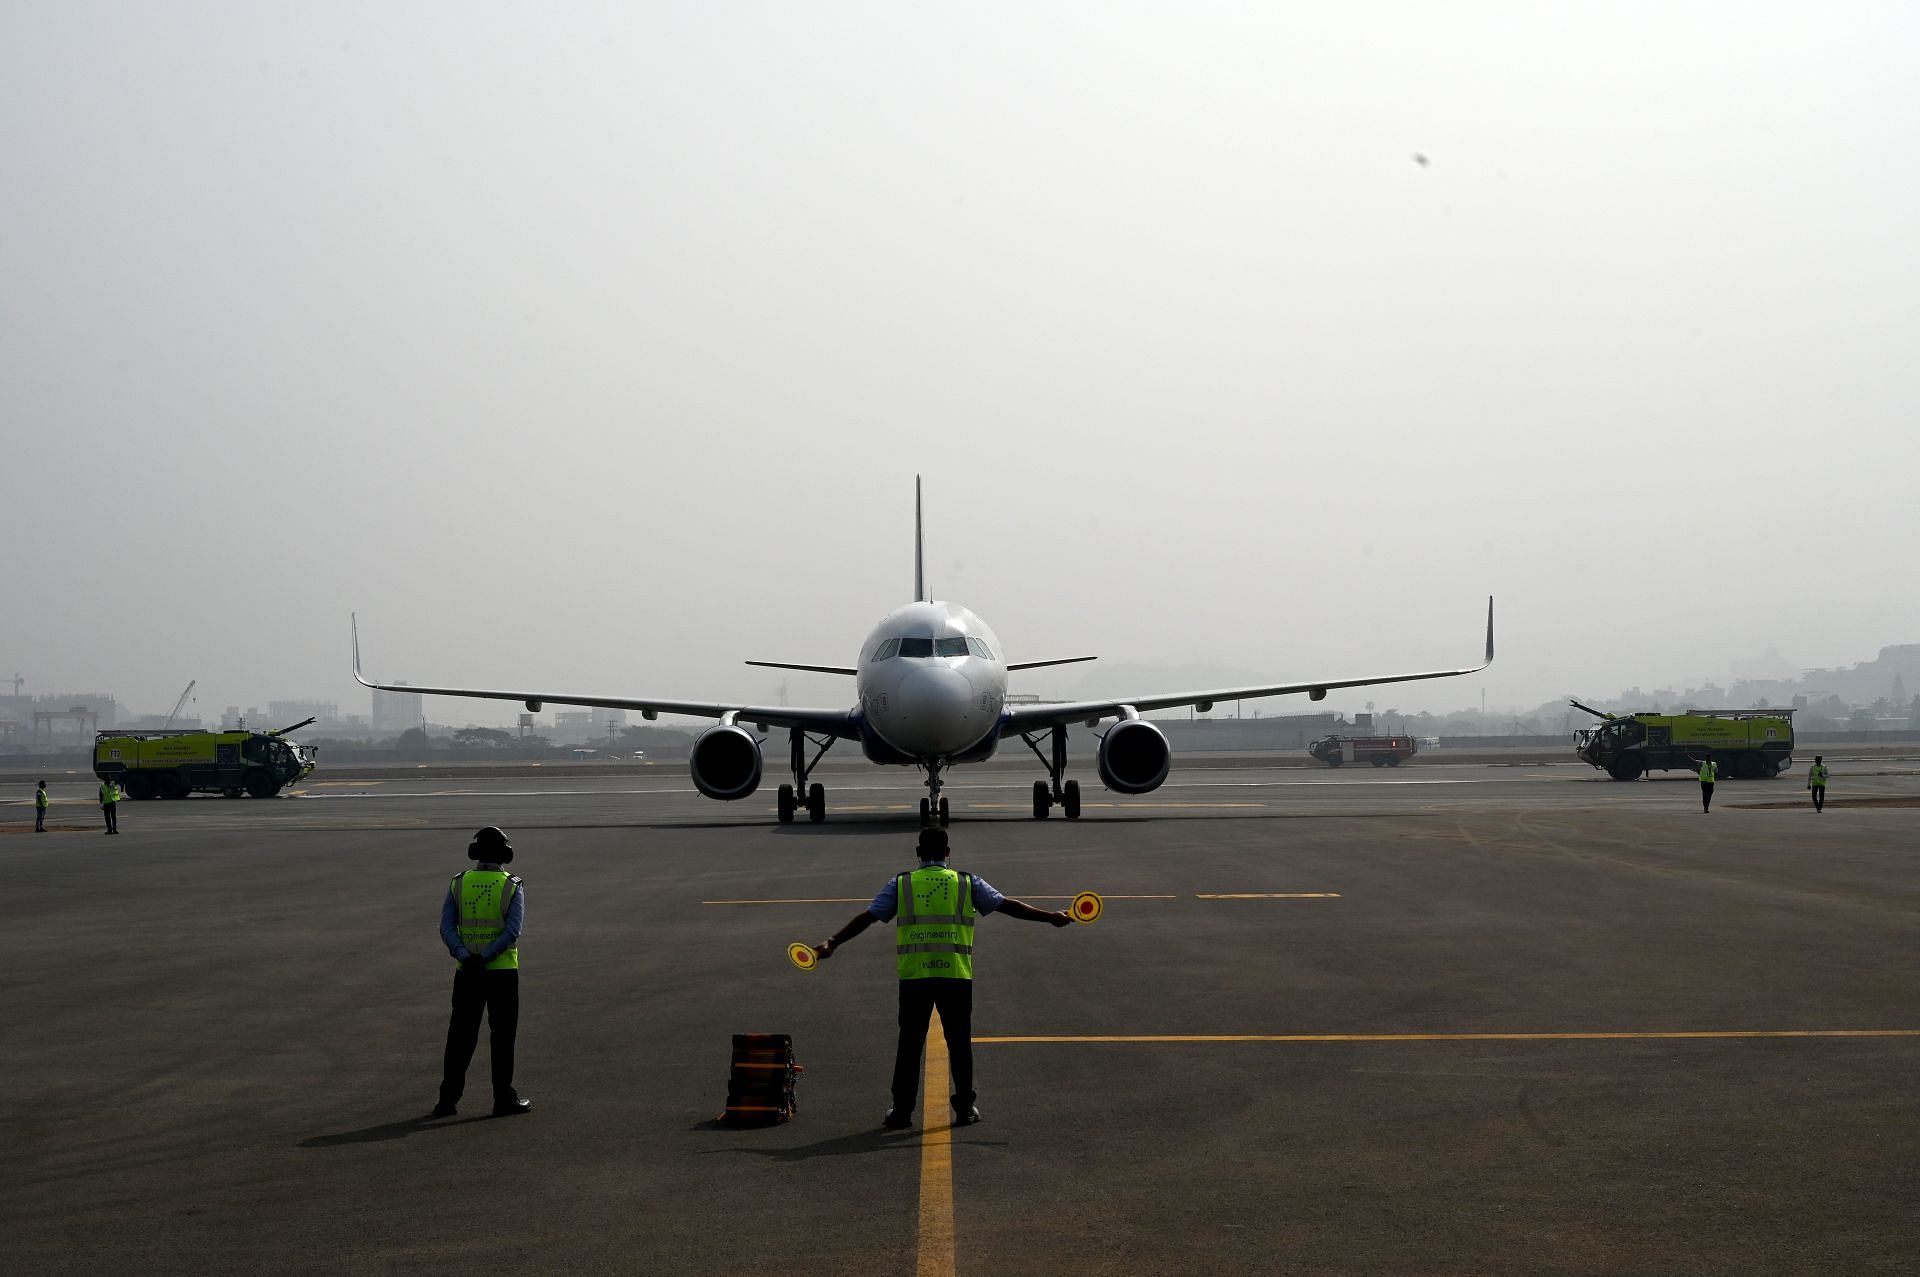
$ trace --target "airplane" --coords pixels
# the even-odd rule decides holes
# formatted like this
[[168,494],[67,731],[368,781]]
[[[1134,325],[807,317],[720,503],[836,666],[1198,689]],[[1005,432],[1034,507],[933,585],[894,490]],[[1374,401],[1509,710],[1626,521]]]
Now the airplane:
[[735,802],[756,793],[763,776],[762,742],[772,729],[787,731],[792,782],[777,787],[778,821],[791,824],[803,808],[814,824],[826,819],[826,790],[808,777],[837,741],[857,742],[866,758],[875,764],[918,767],[929,792],[919,803],[921,825],[949,824],[950,802],[942,792],[946,769],[991,758],[1002,741],[1016,736],[1037,756],[1049,778],[1033,783],[1032,818],[1043,821],[1058,806],[1069,821],[1081,815],[1080,783],[1066,777],[1068,725],[1116,720],[1100,737],[1095,770],[1107,790],[1135,796],[1156,790],[1171,773],[1172,751],[1163,733],[1142,713],[1189,706],[1206,713],[1215,703],[1301,693],[1318,702],[1332,689],[1465,676],[1489,667],[1494,657],[1493,599],[1489,597],[1484,660],[1474,667],[1426,672],[1053,703],[1008,703],[1009,673],[1094,660],[1088,656],[1011,663],[998,637],[977,615],[959,604],[932,600],[926,587],[920,481],[915,477],[915,600],[888,613],[865,639],[854,667],[747,660],[751,666],[845,676],[854,679],[855,703],[850,707],[812,709],[720,702],[441,687],[370,681],[362,674],[356,615],[353,619],[353,676],[370,689],[521,702],[533,713],[547,704],[632,709],[648,720],[667,714],[719,720],[695,739],[688,762],[697,791],[712,799]]

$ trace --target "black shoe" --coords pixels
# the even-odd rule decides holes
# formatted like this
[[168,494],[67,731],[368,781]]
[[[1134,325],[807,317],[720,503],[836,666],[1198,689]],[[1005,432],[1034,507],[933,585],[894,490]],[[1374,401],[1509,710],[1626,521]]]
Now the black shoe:
[[970,1106],[964,1113],[956,1109],[952,1125],[959,1126],[968,1126],[982,1121],[982,1116],[977,1106]]
[[889,1109],[883,1118],[882,1125],[884,1129],[906,1129],[912,1125],[911,1113],[895,1109]]
[[496,1099],[492,1112],[494,1117],[523,1114],[531,1109],[531,1100],[515,1096],[506,1099]]
[[429,1114],[429,1118],[440,1118],[454,1116],[457,1111],[456,1105],[451,1101],[441,1100],[434,1107]]

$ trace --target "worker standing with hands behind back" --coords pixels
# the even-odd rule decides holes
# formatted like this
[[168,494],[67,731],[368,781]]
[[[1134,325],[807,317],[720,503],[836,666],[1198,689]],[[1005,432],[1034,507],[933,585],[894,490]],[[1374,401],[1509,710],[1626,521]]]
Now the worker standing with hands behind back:
[[439,1098],[431,1117],[453,1116],[463,1092],[466,1072],[476,1046],[483,1011],[490,1021],[493,1116],[524,1114],[532,1105],[513,1089],[518,1010],[518,942],[524,920],[524,892],[521,878],[504,871],[514,852],[503,830],[489,826],[476,832],[468,852],[476,867],[453,877],[441,911],[440,934],[451,956],[460,964],[455,976]]
[[814,951],[822,960],[877,921],[897,920],[896,955],[899,984],[899,1035],[892,1084],[892,1105],[881,1124],[889,1130],[909,1127],[918,1094],[922,1055],[933,1010],[939,1011],[951,1065],[953,1125],[966,1126],[981,1120],[973,1085],[971,1037],[973,934],[976,917],[994,912],[1064,928],[1072,919],[1067,911],[1044,911],[1003,895],[980,878],[948,867],[949,837],[946,829],[932,828],[919,832],[919,866],[890,880],[871,904]]

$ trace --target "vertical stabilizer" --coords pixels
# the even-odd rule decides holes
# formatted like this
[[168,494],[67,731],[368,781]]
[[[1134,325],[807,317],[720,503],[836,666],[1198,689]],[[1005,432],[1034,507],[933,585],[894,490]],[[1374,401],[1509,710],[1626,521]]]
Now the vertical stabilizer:
[[915,503],[915,537],[914,558],[915,574],[914,597],[916,601],[928,601],[924,580],[924,554],[921,497],[921,478],[916,474]]

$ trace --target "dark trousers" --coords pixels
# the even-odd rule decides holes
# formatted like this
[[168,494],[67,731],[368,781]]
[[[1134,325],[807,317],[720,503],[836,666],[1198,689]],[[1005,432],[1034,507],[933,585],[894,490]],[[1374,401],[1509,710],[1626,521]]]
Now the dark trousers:
[[46,813],[46,808],[42,807],[36,807],[36,817],[35,832],[45,832],[44,824]]
[[1703,812],[1709,811],[1714,789],[1714,782],[1702,782],[1700,786],[1703,806]]
[[899,1036],[892,1086],[893,1109],[902,1116],[913,1113],[919,1093],[923,1050],[933,1010],[938,1007],[950,1061],[953,1088],[952,1105],[961,1112],[972,1107],[975,1100],[971,1043],[972,980],[953,978],[926,978],[899,980]]
[[101,804],[108,832],[117,832],[117,803]]
[[1817,811],[1823,810],[1826,791],[1826,787],[1824,785],[1810,787],[1813,804]]
[[463,968],[455,973],[441,1089],[441,1100],[456,1103],[463,1093],[466,1071],[476,1048],[483,1010],[490,1022],[491,1076],[496,1101],[514,1099],[513,1081],[515,1041],[518,1013],[518,971],[514,969],[468,971]]

